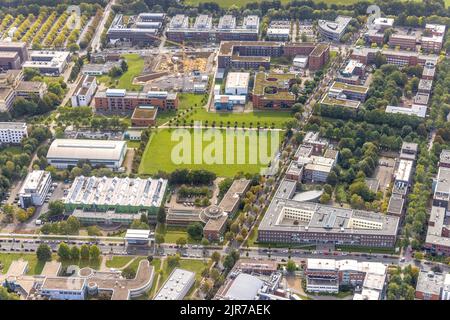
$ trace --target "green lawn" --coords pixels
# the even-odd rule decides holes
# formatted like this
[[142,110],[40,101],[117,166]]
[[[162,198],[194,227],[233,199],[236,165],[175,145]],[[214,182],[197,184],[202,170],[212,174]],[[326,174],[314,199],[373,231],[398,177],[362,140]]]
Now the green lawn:
[[223,123],[223,127],[227,127],[228,122],[230,122],[230,127],[234,127],[236,121],[239,128],[243,123],[245,127],[250,127],[251,122],[253,129],[259,125],[263,127],[268,127],[283,128],[285,123],[294,119],[292,115],[289,111],[256,111],[243,113],[223,112],[208,112],[203,109],[195,109],[185,117],[188,126],[191,120],[204,122],[208,121],[209,126],[215,121],[217,127],[219,127],[221,121]]
[[161,225],[159,224],[156,230],[156,233],[161,234],[164,236],[164,242],[167,243],[176,243],[177,240],[182,237],[186,238],[188,243],[193,244],[197,244],[201,242],[199,241],[191,238],[188,234],[185,228],[177,227],[166,227],[165,225]]
[[107,260],[106,263],[106,267],[111,268],[121,268],[123,267],[132,260],[135,258],[131,256],[112,256],[114,257],[110,260]]
[[201,108],[205,103],[202,103],[202,99],[203,101],[204,97],[207,102],[206,94],[202,95],[203,94],[185,93],[179,93],[178,96],[179,102],[178,109],[182,110],[191,107],[197,108]]
[[112,78],[108,75],[98,76],[97,80],[111,88],[116,88],[125,89],[133,91],[142,91],[142,85],[133,85],[132,83],[135,77],[141,74],[144,67],[144,60],[140,55],[136,54],[125,54],[122,56],[126,59],[128,66],[128,70],[119,77]]
[[139,148],[140,144],[140,141],[132,141],[128,140],[127,143],[127,147],[130,148]]
[[41,262],[37,260],[36,254],[14,253],[0,253],[0,261],[2,266],[3,264],[3,268],[1,271],[2,274],[5,274],[8,270],[12,262],[13,261],[22,259],[28,261],[28,270],[27,274],[33,275],[41,273],[44,266],[45,262]]
[[171,119],[175,117],[177,113],[175,110],[171,110],[163,111],[158,110],[157,118],[156,121],[158,126],[161,125],[165,124],[167,122]]
[[[160,170],[170,172],[180,168],[203,169],[211,171],[222,177],[234,177],[238,172],[251,173],[259,173],[262,168],[266,167],[269,161],[262,163],[261,160],[267,160],[259,156],[260,151],[259,148],[263,147],[262,155],[267,157],[274,154],[278,146],[271,148],[273,136],[260,134],[258,138],[256,131],[247,131],[237,130],[227,134],[227,130],[212,129],[207,131],[202,129],[202,133],[209,132],[219,132],[218,141],[214,142],[216,137],[212,136],[212,141],[208,141],[206,136],[200,143],[198,143],[192,129],[158,129],[153,132],[150,140],[145,149],[139,169],[139,174],[152,174],[156,173]],[[234,158],[227,159],[227,149],[234,150]],[[277,141],[281,142],[282,138],[280,132],[272,132],[280,136]],[[218,144],[217,151],[212,150],[215,144]],[[186,138],[180,135],[181,133],[186,134]],[[223,144],[216,143],[222,139]],[[175,140],[178,134],[179,140]],[[239,151],[240,158],[237,157]],[[212,158],[207,156],[212,154]]]

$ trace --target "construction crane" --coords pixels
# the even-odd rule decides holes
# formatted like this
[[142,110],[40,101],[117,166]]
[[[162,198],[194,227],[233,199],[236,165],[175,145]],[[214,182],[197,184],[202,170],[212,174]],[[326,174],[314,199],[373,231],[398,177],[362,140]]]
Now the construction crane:
[[182,55],[183,75],[183,91],[185,87],[185,80],[186,80],[185,76],[185,72],[184,67],[185,69],[186,53],[186,49],[189,48],[192,50],[196,50],[192,47],[189,47],[184,44],[184,41],[181,43],[170,40],[169,41],[166,37],[165,39],[161,37],[152,35],[153,34],[146,33],[146,35],[154,39],[161,41],[165,40],[167,42],[174,45],[178,46],[182,48]]

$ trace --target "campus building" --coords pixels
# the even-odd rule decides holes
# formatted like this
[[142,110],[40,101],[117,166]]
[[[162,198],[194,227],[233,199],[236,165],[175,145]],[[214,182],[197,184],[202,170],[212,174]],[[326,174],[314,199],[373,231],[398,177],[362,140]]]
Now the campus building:
[[178,108],[178,98],[177,93],[172,93],[165,91],[132,92],[128,91],[125,89],[108,89],[105,91],[100,91],[95,94],[94,101],[95,107],[97,111],[107,111],[111,112],[120,111],[132,111],[139,106],[150,106],[157,107],[161,110],[176,109]]
[[247,41],[222,41],[220,47],[218,57],[218,68],[231,69],[257,69],[262,66],[266,69],[270,68],[271,57],[279,57],[284,56],[292,59],[298,55],[304,56],[308,57],[308,67],[312,70],[317,70],[321,68],[328,62],[329,58],[330,45],[325,43],[291,43],[264,41],[255,42]]
[[203,229],[203,233],[204,237],[211,241],[212,240],[219,240],[225,231],[227,219],[234,216],[238,209],[242,198],[250,187],[250,180],[243,179],[239,179],[234,181],[218,205],[212,205],[202,210],[199,216],[200,219],[205,225]]
[[71,103],[72,107],[89,106],[90,103],[97,89],[97,82],[94,76],[83,75],[80,79],[74,93],[71,98]]
[[118,40],[123,41],[130,42],[133,44],[150,44],[159,40],[159,36],[163,27],[166,15],[163,13],[142,13],[137,16],[133,16],[127,17],[127,23],[124,23],[124,18],[122,14],[116,15],[107,32],[107,37],[109,41],[114,42]]
[[287,243],[307,243],[311,244],[330,243],[340,245],[350,245],[370,247],[384,247],[391,248],[395,246],[399,221],[399,217],[383,215],[379,213],[359,210],[340,208],[308,202],[301,202],[291,199],[296,187],[296,182],[284,179],[280,185],[260,224],[258,231],[258,242]]
[[42,99],[44,95],[47,91],[47,86],[45,83],[36,81],[23,81],[23,70],[8,70],[4,73],[0,73],[0,112],[10,111],[16,98],[20,97],[26,99],[30,99],[36,97]]
[[175,268],[167,280],[156,295],[153,300],[183,300],[195,282],[195,273],[193,272],[178,268]]
[[[340,286],[349,286],[362,291],[367,290],[374,290],[378,295],[372,296],[370,300],[380,300],[384,297],[386,289],[387,272],[387,268],[384,264],[377,262],[359,262],[355,260],[314,259],[307,259],[305,271],[306,281],[306,287],[307,291],[319,293],[338,293]],[[357,301],[360,298],[356,297]]]
[[133,126],[142,127],[146,127],[156,125],[156,120],[158,109],[157,107],[149,106],[137,106],[139,107],[135,108],[131,117],[131,123]]
[[126,178],[89,177],[79,176],[74,181],[64,201],[66,209],[71,212],[83,223],[121,223],[125,224],[130,223],[135,219],[140,217],[140,213],[145,213],[150,216],[156,217],[156,213],[162,204],[167,186],[167,180],[161,179],[142,179],[138,178],[134,179]]
[[449,300],[448,291],[445,292],[446,286],[447,281],[447,287],[450,280],[450,274],[445,274],[435,273],[432,271],[420,271],[417,281],[417,284],[415,294],[416,299],[425,300]]
[[12,69],[20,69],[25,61],[28,60],[29,56],[27,48],[27,44],[24,42],[12,42],[0,41],[0,71],[4,71]]
[[418,40],[416,35],[398,34],[393,33],[389,38],[388,44],[393,47],[397,47],[403,50],[410,50],[415,51]]
[[27,123],[17,122],[0,122],[0,144],[20,144],[23,138],[28,137],[27,127]]
[[428,63],[432,63],[436,66],[438,58],[436,55],[423,55],[419,53],[411,51],[400,51],[388,49],[366,48],[362,48],[358,49],[354,49],[350,57],[364,64],[370,64],[374,63],[377,52],[379,52],[385,57],[388,64],[393,64],[399,66],[414,66],[418,64],[424,66]]
[[250,74],[246,72],[229,72],[227,75],[225,86],[225,94],[228,95],[247,95],[248,93],[248,88],[250,76]]
[[318,32],[325,38],[332,41],[340,41],[346,30],[349,24],[352,19],[351,17],[343,16],[338,16],[334,21],[322,20],[318,20]]
[[63,139],[55,139],[50,146],[47,155],[47,160],[49,164],[57,168],[62,169],[77,165],[79,161],[89,161],[92,166],[104,166],[113,169],[119,169],[122,165],[127,150],[126,141],[100,140]]
[[192,41],[196,42],[201,41],[208,41],[212,42],[221,41],[257,41],[259,32],[259,17],[255,15],[251,15],[244,17],[242,24],[238,25],[235,17],[231,15],[225,15],[221,17],[217,26],[214,26],[212,22],[212,17],[207,15],[200,15],[196,17],[193,26],[189,22],[189,17],[182,14],[177,14],[172,18],[166,31],[166,35],[168,40],[177,42]]
[[288,20],[274,20],[276,21],[271,21],[267,29],[266,35],[266,39],[270,41],[284,41],[286,42],[290,40],[291,24],[292,23]]
[[280,109],[291,108],[295,103],[295,95],[290,90],[292,85],[296,83],[296,75],[287,73],[288,74],[269,73],[259,72],[255,75],[254,86],[252,96],[253,107],[259,109]]
[[41,170],[34,170],[28,174],[18,194],[21,208],[27,208],[31,206],[40,206],[44,204],[44,200],[48,193],[51,186],[52,181],[50,172],[45,171]]
[[424,246],[427,251],[440,255],[450,255],[450,216],[447,212],[447,208],[433,205],[432,207],[428,225],[427,233]]
[[31,51],[30,55],[30,59],[23,64],[23,68],[33,68],[38,70],[41,74],[53,76],[58,76],[62,74],[70,61],[70,52],[66,51]]

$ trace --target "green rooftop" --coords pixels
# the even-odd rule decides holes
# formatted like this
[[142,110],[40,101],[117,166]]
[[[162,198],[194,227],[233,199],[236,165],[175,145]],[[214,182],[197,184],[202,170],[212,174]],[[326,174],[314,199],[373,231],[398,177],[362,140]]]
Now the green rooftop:
[[360,105],[360,103],[361,102],[347,99],[338,99],[330,97],[327,92],[321,101],[321,104],[338,107],[336,106],[347,107],[357,109]]
[[[258,72],[255,76],[255,80],[254,85],[253,94],[258,95],[263,95],[267,98],[271,99],[275,99],[294,100],[295,96],[289,91],[289,82],[296,79],[296,75],[289,73],[280,74],[276,73],[271,73],[267,74],[263,72]],[[270,93],[271,89],[273,89],[273,93]]]
[[334,82],[330,89],[334,89],[350,91],[362,93],[367,93],[367,92],[369,88],[365,86],[353,85],[348,84],[341,82],[336,82],[338,81]]

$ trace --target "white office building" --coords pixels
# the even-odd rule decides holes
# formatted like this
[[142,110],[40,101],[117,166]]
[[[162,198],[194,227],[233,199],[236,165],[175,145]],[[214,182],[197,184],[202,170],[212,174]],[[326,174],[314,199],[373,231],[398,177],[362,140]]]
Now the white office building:
[[77,277],[47,277],[44,281],[39,291],[40,295],[47,297],[52,300],[84,300],[86,296],[87,288],[87,283],[86,279]]
[[30,60],[24,63],[23,68],[31,68],[38,69],[40,73],[47,75],[53,76],[57,76],[61,75],[64,71],[70,60],[70,52],[66,51],[32,51],[30,54]]
[[27,124],[19,122],[0,122],[0,143],[5,144],[20,144],[23,138],[28,137],[27,128]]
[[230,95],[246,95],[248,94],[248,90],[249,80],[250,74],[246,72],[229,72],[227,76],[227,78],[225,88],[225,94]]
[[97,82],[94,76],[83,75],[80,80],[71,98],[72,107],[89,106],[93,96],[94,96],[97,89]]
[[19,192],[19,199],[21,208],[26,208],[30,206],[39,206],[43,204],[46,196],[50,188],[52,182],[51,175],[49,172],[41,170],[35,170],[28,174]]
[[171,273],[169,278],[163,286],[153,300],[182,300],[186,295],[194,284],[195,280],[195,273],[193,272],[177,268]]

